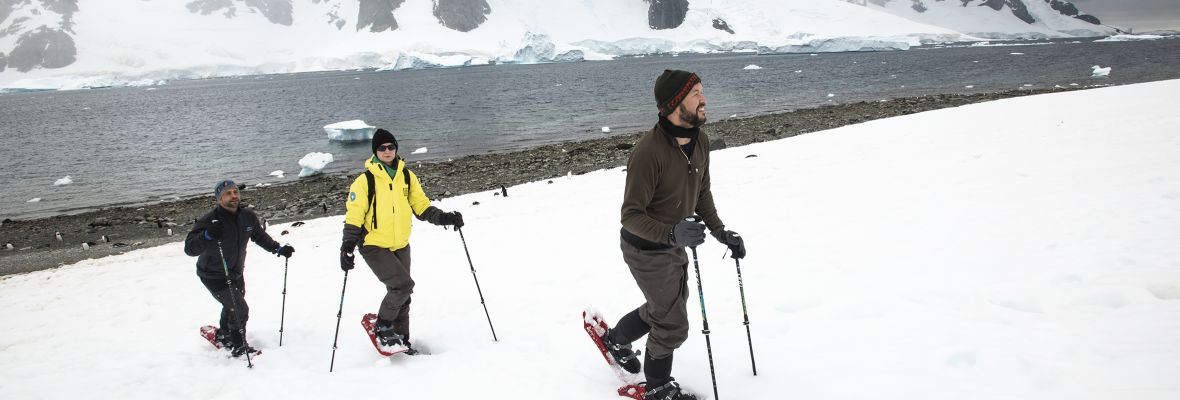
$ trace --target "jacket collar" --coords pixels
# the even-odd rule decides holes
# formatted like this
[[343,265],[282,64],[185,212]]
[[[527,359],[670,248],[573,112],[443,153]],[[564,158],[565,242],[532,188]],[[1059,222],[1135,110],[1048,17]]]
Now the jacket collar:
[[[376,176],[382,176],[389,177],[389,175],[385,169],[385,165],[373,157],[371,157],[365,161],[365,168]],[[404,165],[404,160],[399,157],[395,160],[396,164],[390,167],[396,172],[401,170]]]

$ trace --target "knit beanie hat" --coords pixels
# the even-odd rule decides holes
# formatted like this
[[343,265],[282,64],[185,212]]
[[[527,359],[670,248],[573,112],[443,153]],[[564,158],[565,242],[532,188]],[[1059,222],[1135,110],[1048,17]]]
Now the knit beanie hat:
[[695,85],[700,82],[700,78],[695,73],[679,70],[665,70],[657,79],[654,86],[654,93],[660,115],[665,116],[672,112],[680,104]]
[[387,130],[378,128],[375,132],[371,142],[372,152],[376,156],[378,147],[384,144],[390,143],[394,145],[395,150],[398,149],[398,144],[396,138]]
[[215,185],[214,192],[214,199],[220,199],[221,194],[227,189],[236,188],[237,186],[234,181],[230,180],[222,180]]

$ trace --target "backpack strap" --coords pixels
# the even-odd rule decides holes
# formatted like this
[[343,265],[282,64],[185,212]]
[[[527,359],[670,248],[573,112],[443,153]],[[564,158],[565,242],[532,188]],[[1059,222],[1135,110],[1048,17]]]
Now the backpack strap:
[[407,166],[403,166],[403,173],[404,181],[405,185],[404,194],[408,199],[411,186],[410,183],[411,182],[410,177],[410,172]]
[[[375,230],[377,228],[375,186],[375,177],[371,171],[367,170],[364,173],[367,180],[368,192],[368,202],[372,215],[372,224]],[[408,199],[410,188],[410,183],[411,181],[408,166],[404,166],[402,171],[405,185],[404,194]]]
[[367,179],[368,195],[368,199],[369,209],[372,214],[372,224],[375,230],[377,227],[376,209],[375,186],[375,178],[372,172],[367,169],[364,173]]

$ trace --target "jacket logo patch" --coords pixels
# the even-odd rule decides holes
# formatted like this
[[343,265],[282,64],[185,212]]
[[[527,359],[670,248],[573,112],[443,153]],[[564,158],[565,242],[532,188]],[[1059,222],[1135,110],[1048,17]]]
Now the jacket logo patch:
[[350,192],[349,195],[349,201],[352,202],[356,200],[356,193],[354,192]]
[[253,229],[253,226],[246,226],[246,228],[245,230],[247,233],[251,233]]

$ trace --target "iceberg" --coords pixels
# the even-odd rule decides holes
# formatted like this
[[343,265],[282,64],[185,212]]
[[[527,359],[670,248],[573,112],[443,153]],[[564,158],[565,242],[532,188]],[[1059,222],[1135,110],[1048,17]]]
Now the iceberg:
[[428,148],[426,147],[422,147],[415,150],[410,154],[412,154],[416,155],[417,154],[424,154],[428,152]]
[[377,127],[367,125],[363,120],[351,120],[336,123],[324,126],[323,129],[327,134],[330,141],[350,142],[365,141],[370,141]]
[[328,164],[334,161],[332,154],[326,153],[313,152],[308,154],[301,158],[298,162],[302,169],[298,176],[302,178],[315,175],[321,173],[323,168]]
[[72,177],[67,175],[68,176],[66,176],[55,181],[53,185],[55,186],[59,186],[68,185],[73,183]]
[[764,68],[754,64],[750,64],[743,68],[743,70],[760,70]]
[[1092,77],[1097,78],[1108,77],[1111,71],[1112,67],[1102,67],[1099,65],[1093,65],[1092,68]]
[[277,170],[270,173],[269,176],[273,176],[279,178],[283,178],[285,174],[286,173],[282,170]]

